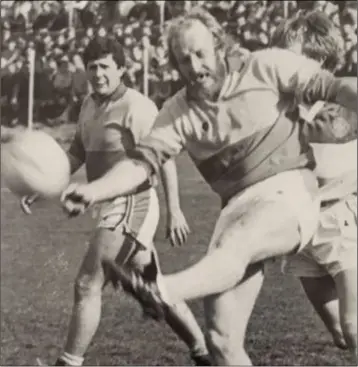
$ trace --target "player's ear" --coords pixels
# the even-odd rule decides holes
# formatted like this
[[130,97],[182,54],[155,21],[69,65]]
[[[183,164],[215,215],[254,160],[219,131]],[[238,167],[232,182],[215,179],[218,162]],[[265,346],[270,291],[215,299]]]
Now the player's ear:
[[125,74],[127,70],[126,67],[122,66],[123,67],[118,68],[118,75],[121,79],[122,78],[124,74]]

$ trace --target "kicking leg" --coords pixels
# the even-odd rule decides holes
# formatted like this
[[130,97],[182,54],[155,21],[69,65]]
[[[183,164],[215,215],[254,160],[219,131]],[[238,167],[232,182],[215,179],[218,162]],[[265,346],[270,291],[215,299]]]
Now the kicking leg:
[[[188,346],[192,358],[197,365],[209,365],[210,361],[208,355],[208,351],[206,345],[205,337],[198,323],[189,307],[186,303],[182,302],[181,303],[170,305],[167,309],[165,315],[165,319],[167,323],[178,337]],[[151,262],[151,252],[153,251],[155,257],[157,260],[157,254],[155,249],[153,246],[153,250],[142,250],[138,251],[131,261],[133,266],[143,273],[146,278],[146,266]],[[158,259],[155,263],[159,264]]]
[[198,262],[184,271],[164,276],[163,282],[169,299],[173,301],[187,300],[204,297],[209,295],[216,294],[234,287],[237,283],[241,281],[248,265],[272,257],[287,254],[293,252],[301,242],[300,223],[296,215],[282,202],[267,202],[263,201],[258,203],[236,218],[222,228],[218,237],[214,238],[213,246],[216,248]]
[[[313,235],[318,223],[319,211],[319,203],[313,199],[314,194],[307,190],[307,182],[303,178],[301,172],[292,171],[280,175],[252,187],[244,193],[233,198],[223,210],[217,223],[210,246],[212,250],[197,263],[183,271],[160,277],[157,282],[147,282],[138,274],[132,273],[118,274],[124,284],[127,284],[142,303],[152,304],[155,309],[160,305],[177,303],[183,301],[221,293],[232,288],[242,280],[248,265],[273,257],[291,253],[298,249],[299,245],[305,245]],[[311,184],[316,187],[314,176],[304,176],[312,179]]]
[[335,284],[333,278],[329,275],[318,277],[300,277],[301,284],[309,300],[331,334],[335,343],[339,348],[346,349],[347,347],[342,331],[340,322],[338,298]]
[[252,365],[251,361],[244,348],[245,337],[248,324],[251,315],[257,298],[262,286],[264,278],[263,267],[261,263],[250,265],[242,282],[230,290],[218,295],[207,296],[204,300],[205,312],[207,325],[208,339],[211,355],[215,365]]

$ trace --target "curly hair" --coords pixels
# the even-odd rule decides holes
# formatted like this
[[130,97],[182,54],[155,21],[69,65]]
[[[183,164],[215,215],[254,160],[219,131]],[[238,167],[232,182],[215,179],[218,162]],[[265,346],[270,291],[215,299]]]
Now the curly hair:
[[185,29],[190,28],[194,21],[198,21],[205,25],[209,29],[213,36],[215,41],[215,46],[217,50],[221,50],[225,51],[232,46],[232,39],[229,37],[224,29],[216,19],[216,18],[203,8],[199,6],[195,6],[189,11],[185,14],[181,16],[174,19],[171,23],[167,32],[166,39],[167,44],[168,54],[169,61],[173,67],[177,69],[177,64],[175,56],[172,47],[173,43]]
[[302,53],[307,56],[318,61],[323,61],[322,67],[330,71],[335,71],[344,61],[344,55],[343,40],[339,30],[324,12],[317,10],[311,11],[299,11],[296,15],[289,19],[282,22],[277,28],[271,38],[270,47],[289,48],[296,44],[302,45]]

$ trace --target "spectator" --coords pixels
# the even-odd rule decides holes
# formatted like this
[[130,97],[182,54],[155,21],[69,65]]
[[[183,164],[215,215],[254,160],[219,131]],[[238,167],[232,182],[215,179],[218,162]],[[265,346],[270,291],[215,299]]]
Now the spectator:
[[[167,22],[160,28],[159,23],[159,1],[121,2],[106,3],[99,1],[78,1],[74,2],[48,1],[35,2],[25,1],[18,2],[4,1],[1,4],[2,60],[3,66],[15,53],[15,60],[20,59],[21,73],[16,66],[11,75],[24,79],[23,61],[26,57],[25,52],[29,45],[35,44],[36,53],[43,66],[43,71],[37,70],[37,79],[39,73],[43,73],[40,79],[41,90],[48,90],[48,79],[55,72],[53,61],[62,59],[65,55],[76,64],[91,38],[96,35],[105,36],[112,33],[126,48],[127,65],[126,82],[133,87],[143,91],[143,38],[149,41],[149,94],[159,106],[167,98],[167,94],[173,93],[181,84],[168,62],[167,53],[163,41]],[[339,2],[320,1],[308,2],[285,1],[285,7],[283,1],[220,1],[216,2],[208,1],[199,1],[202,5],[208,7],[211,11],[227,29],[235,42],[250,50],[267,47],[270,36],[285,15],[289,15],[299,7],[317,7],[326,12],[340,26],[345,43],[346,54],[345,63],[340,71],[340,75],[357,75],[357,4],[349,1]],[[165,20],[182,13],[189,2],[184,1],[166,1],[165,6]],[[115,24],[102,22],[110,18],[101,16],[111,7],[118,9],[122,20]],[[75,7],[74,16],[81,19],[73,23],[84,29],[68,29],[68,4]],[[72,78],[80,91],[84,85],[84,72],[75,67]],[[19,21],[21,32],[14,34],[14,30],[19,29],[13,20],[16,15],[20,15]],[[74,92],[74,103],[77,107],[83,93]],[[27,32],[23,25],[33,21],[33,34]],[[39,106],[46,104],[39,96]],[[22,84],[17,81],[15,90]],[[5,77],[5,85],[11,79]],[[58,107],[48,109],[52,113]],[[46,92],[47,97],[52,94]],[[77,115],[73,107],[73,114]],[[16,55],[14,48],[18,50]],[[7,104],[10,98],[6,98]]]
[[14,62],[9,63],[8,61],[2,57],[1,60],[1,108],[2,124],[7,125],[13,126],[17,124],[17,120],[16,116],[17,110],[17,102],[15,93],[16,77],[16,63]]
[[39,15],[36,18],[33,25],[33,30],[37,31],[41,29],[50,29],[54,21],[55,21],[56,15],[48,2],[44,1],[41,4],[41,11]]
[[55,32],[65,30],[69,28],[69,13],[67,9],[66,8],[64,3],[60,3],[60,6],[56,14],[53,22],[49,30]]
[[9,19],[10,29],[12,33],[16,33],[25,32],[27,28],[27,23],[26,19],[24,15],[21,11],[21,8],[19,4],[15,4],[13,10],[13,14],[10,15]]
[[73,73],[70,69],[70,62],[68,56],[62,56],[58,63],[58,68],[53,78],[54,96],[53,115],[49,119],[52,124],[60,124],[69,121],[69,114],[73,100]]
[[73,64],[74,68],[73,73],[73,104],[71,108],[70,115],[70,121],[77,121],[81,105],[85,97],[90,91],[90,87],[84,65],[80,55],[76,53],[73,57]]

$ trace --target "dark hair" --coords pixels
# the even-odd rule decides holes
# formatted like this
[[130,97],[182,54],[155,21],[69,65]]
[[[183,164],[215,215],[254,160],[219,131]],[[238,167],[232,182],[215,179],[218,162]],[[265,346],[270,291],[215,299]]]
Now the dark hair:
[[342,63],[344,55],[343,45],[343,41],[338,28],[335,25],[324,12],[317,10],[311,11],[301,11],[291,18],[283,21],[277,28],[271,38],[271,47],[288,48],[299,42],[302,47],[302,53],[308,57],[320,61],[324,61],[322,67],[331,71],[333,71]]
[[111,37],[94,37],[89,43],[86,47],[83,54],[83,61],[86,68],[88,63],[111,54],[119,69],[120,68],[125,66],[125,56],[124,52],[123,47],[118,41]]

